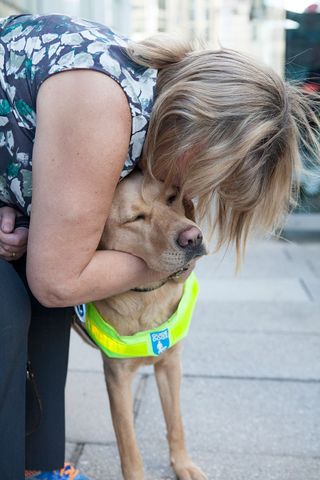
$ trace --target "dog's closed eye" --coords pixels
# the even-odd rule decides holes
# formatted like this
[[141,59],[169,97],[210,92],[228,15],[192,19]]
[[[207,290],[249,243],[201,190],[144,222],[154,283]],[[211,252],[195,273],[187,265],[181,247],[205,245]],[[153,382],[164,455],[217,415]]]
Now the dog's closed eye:
[[170,195],[166,200],[166,204],[169,205],[173,204],[177,198],[178,194],[177,196],[177,193]]
[[146,219],[146,215],[142,213],[137,215],[136,215],[133,217],[124,221],[125,225],[127,223],[132,223],[137,221],[144,220]]

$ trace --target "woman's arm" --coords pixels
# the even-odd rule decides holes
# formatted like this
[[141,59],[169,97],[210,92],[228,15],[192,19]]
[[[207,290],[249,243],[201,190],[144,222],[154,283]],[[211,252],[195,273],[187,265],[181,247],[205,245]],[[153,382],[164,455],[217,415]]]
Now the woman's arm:
[[33,157],[33,187],[32,210],[28,245],[27,268],[28,282],[35,296],[46,306],[66,306],[107,297],[161,277],[159,273],[151,272],[141,259],[124,253],[112,251],[96,251],[110,207],[115,189],[127,154],[131,128],[131,118],[127,100],[120,86],[105,75],[97,72],[82,70],[61,73],[45,81],[38,94],[37,105],[37,126]]

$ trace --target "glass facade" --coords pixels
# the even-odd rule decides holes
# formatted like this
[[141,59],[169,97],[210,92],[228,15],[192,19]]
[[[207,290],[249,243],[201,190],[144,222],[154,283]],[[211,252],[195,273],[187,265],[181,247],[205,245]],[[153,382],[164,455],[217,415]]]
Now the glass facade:
[[24,8],[19,4],[23,2],[0,1],[0,16],[2,17],[7,16],[13,14],[18,14],[24,11]]
[[287,11],[286,16],[290,22],[286,31],[286,76],[288,79],[299,80],[305,83],[306,89],[320,91],[320,13],[298,13]]
[[21,0],[0,0],[0,16],[5,16],[13,14],[26,13],[38,13],[42,14],[51,13],[58,13],[82,17],[112,26],[117,26],[113,24],[116,17],[116,10],[121,1],[105,0]]
[[[303,87],[306,92],[320,92],[320,12],[311,11],[307,11],[300,13],[289,11],[286,12],[286,17],[288,21],[286,32],[285,75],[287,79],[302,83]],[[301,194],[302,203],[300,209],[311,211],[320,211],[320,170],[314,166],[313,160],[305,149],[303,149],[303,156],[306,168],[306,174],[303,175]],[[320,116],[320,108],[318,112]]]

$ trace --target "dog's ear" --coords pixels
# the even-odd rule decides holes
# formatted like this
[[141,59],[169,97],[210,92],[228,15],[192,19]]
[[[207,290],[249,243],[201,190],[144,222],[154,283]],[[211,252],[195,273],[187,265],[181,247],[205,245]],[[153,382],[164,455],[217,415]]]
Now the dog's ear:
[[195,222],[195,209],[192,200],[186,199],[184,197],[183,201],[183,205],[185,210],[185,216],[189,219]]
[[147,171],[147,166],[146,157],[144,156],[141,157],[143,158],[140,158],[139,162],[135,168],[136,168],[142,172],[143,173]]

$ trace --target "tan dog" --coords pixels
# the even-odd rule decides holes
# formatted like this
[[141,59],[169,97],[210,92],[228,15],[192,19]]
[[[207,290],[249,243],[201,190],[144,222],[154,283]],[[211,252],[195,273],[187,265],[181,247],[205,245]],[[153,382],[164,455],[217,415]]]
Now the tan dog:
[[[192,203],[185,204],[174,189],[163,191],[162,184],[150,179],[143,187],[143,175],[136,171],[120,183],[116,190],[110,214],[101,239],[100,249],[117,250],[127,252],[142,258],[151,269],[169,273],[180,271],[197,257],[206,254],[201,232],[194,222],[189,218],[194,216]],[[208,477],[191,461],[185,447],[179,397],[181,376],[180,363],[180,342],[155,357],[133,358],[109,358],[103,354],[104,369],[110,404],[113,423],[120,454],[122,471],[125,480],[143,480],[144,476],[142,459],[137,445],[134,429],[133,402],[131,389],[133,376],[140,366],[153,363],[165,419],[172,466],[179,480],[203,480]],[[164,284],[150,285],[151,291],[130,291],[95,303],[97,310],[120,335],[130,335],[157,327],[166,321],[175,310],[183,292],[183,278],[169,278]]]

